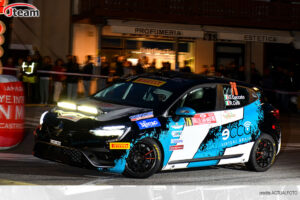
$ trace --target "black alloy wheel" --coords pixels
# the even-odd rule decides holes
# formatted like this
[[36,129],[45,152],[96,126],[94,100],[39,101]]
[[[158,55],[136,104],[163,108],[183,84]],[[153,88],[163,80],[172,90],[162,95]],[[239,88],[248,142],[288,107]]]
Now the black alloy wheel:
[[162,154],[158,144],[155,140],[148,138],[146,138],[134,145],[130,151],[129,155],[127,159],[126,167],[124,173],[125,176],[137,178],[146,178],[154,174],[159,168],[161,166]]
[[268,170],[273,164],[275,160],[276,152],[276,145],[274,140],[271,136],[266,134],[262,134],[259,139],[258,139],[254,145],[250,155],[249,161],[246,165],[252,170],[259,171],[257,172],[262,172]]

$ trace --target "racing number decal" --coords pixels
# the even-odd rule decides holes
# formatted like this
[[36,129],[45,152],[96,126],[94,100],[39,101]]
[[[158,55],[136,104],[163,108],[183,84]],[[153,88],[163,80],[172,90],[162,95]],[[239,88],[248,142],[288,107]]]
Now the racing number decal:
[[236,86],[236,82],[230,82],[231,87],[231,91],[232,95],[237,96],[238,96],[238,91]]

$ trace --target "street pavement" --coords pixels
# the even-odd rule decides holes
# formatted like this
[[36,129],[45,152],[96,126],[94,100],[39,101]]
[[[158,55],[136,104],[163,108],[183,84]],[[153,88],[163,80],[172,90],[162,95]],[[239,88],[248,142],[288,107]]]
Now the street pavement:
[[18,146],[13,149],[0,151],[0,185],[292,185],[300,185],[300,114],[285,114],[281,116],[281,123],[283,139],[282,150],[273,167],[267,171],[261,173],[249,171],[241,164],[179,170],[160,172],[146,179],[132,179],[126,178],[121,175],[107,173],[103,173],[93,170],[83,169],[62,164],[39,159],[32,156],[33,140],[33,130],[39,123],[39,117],[45,111],[52,107],[28,106],[26,108],[25,135],[23,142]]

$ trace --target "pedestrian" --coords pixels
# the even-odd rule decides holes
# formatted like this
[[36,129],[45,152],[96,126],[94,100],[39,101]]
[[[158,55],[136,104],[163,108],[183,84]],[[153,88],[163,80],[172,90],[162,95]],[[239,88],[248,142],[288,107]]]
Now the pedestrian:
[[7,61],[4,66],[5,67],[10,69],[3,69],[3,70],[2,74],[7,75],[17,76],[16,75],[16,69],[14,63],[14,61],[12,57],[9,57],[7,60]]
[[39,74],[40,78],[40,85],[39,83],[40,89],[40,104],[48,104],[49,98],[49,86],[51,74],[49,73],[52,69],[52,66],[51,59],[49,56],[45,56],[43,59],[42,66],[41,64],[40,70],[45,72],[42,72]]
[[134,68],[135,74],[140,74],[144,73],[145,70],[144,70],[142,62],[142,59],[139,58],[137,63],[135,67]]
[[[110,71],[110,63],[108,62],[106,57],[104,56],[101,57],[101,62],[100,75],[103,76],[107,76],[108,78]],[[98,83],[98,88],[96,89],[100,90],[106,87],[107,82],[107,78],[99,78]]]
[[124,57],[122,56],[118,56],[117,59],[116,65],[116,69],[115,76],[120,77],[122,77],[124,74],[124,65],[123,67]]
[[[84,75],[85,74],[91,75],[93,74],[93,70],[94,66],[92,62],[92,56],[88,55],[86,58],[86,62],[85,66],[84,66],[82,71]],[[84,90],[85,97],[89,96],[90,90],[91,80],[91,76],[83,76],[83,80]]]
[[210,65],[210,67],[208,69],[207,76],[215,76],[216,72],[215,71],[215,66],[214,65]]
[[28,103],[36,103],[36,98],[38,89],[36,89],[36,84],[38,80],[37,71],[37,64],[30,55],[25,59],[27,60],[22,63],[22,79],[24,86],[25,102]]
[[252,62],[251,65],[251,70],[250,68],[251,72],[251,79],[250,83],[257,85],[261,85],[261,76],[257,69],[256,70],[255,63]]
[[[68,75],[67,78],[67,95],[68,99],[75,99],[77,98],[78,84],[78,75]],[[77,58],[76,56],[68,55],[67,57],[68,61],[66,65],[68,74],[69,73],[79,73],[79,66],[77,62]]]
[[237,76],[237,80],[244,81],[246,81],[245,70],[245,66],[241,65],[238,69]]
[[[67,76],[62,74],[55,74],[53,75],[54,85],[54,91],[53,100],[54,102],[58,102],[60,98],[60,96],[63,90],[63,82],[66,80]],[[57,59],[54,66],[52,70],[56,72],[66,72],[66,68],[63,67],[64,64],[62,59]]]

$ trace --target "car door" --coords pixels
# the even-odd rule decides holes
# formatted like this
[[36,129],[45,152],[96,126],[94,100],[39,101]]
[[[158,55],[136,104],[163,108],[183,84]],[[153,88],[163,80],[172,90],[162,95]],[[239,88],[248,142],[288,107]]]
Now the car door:
[[[213,142],[208,143],[203,146],[201,146],[207,137],[214,137],[208,135],[210,128],[221,125],[221,120],[219,112],[216,112],[219,106],[218,84],[207,84],[194,88],[190,91],[172,107],[171,112],[180,107],[190,107],[196,111],[196,115],[191,118],[184,118],[182,117],[174,121],[174,113],[169,120],[170,128],[169,134],[172,138],[170,141],[171,143],[169,147],[166,151],[170,155],[166,165],[165,165],[163,169],[173,169],[209,165],[212,163],[204,162],[190,162],[190,160],[213,156],[217,150],[218,145]],[[182,128],[176,132],[179,134],[174,134],[173,128]],[[174,122],[178,124],[178,127],[174,126]]]
[[219,145],[218,150],[220,156],[231,156],[234,158],[220,160],[219,164],[223,164],[245,162],[248,160],[249,154],[254,143],[255,138],[259,136],[260,132],[258,123],[261,116],[261,104],[256,95],[251,89],[244,87],[240,86],[236,86],[235,82],[230,84],[223,84],[223,90],[224,108],[221,112],[221,119],[222,123],[221,130],[221,136],[218,143]]

